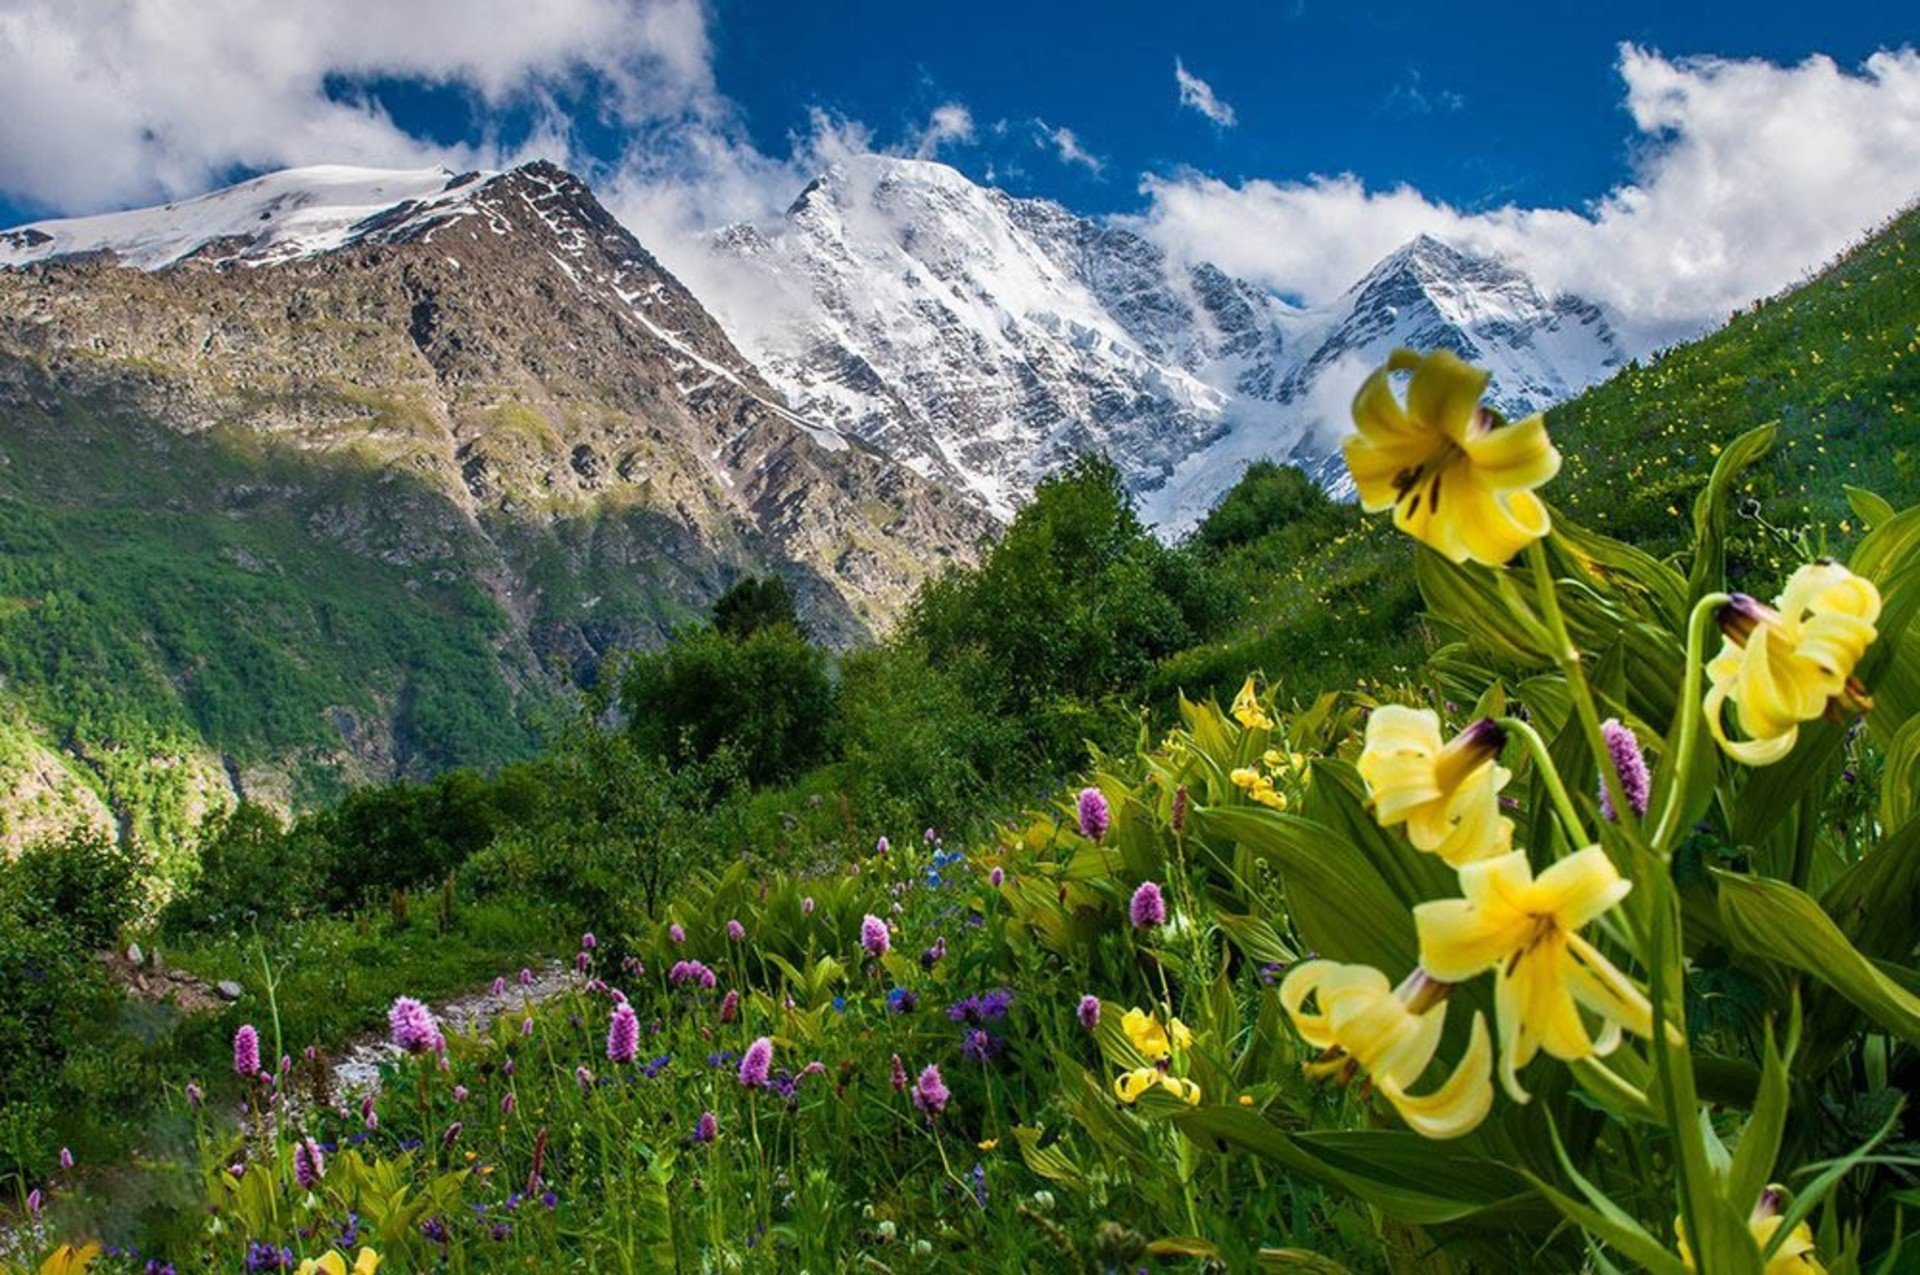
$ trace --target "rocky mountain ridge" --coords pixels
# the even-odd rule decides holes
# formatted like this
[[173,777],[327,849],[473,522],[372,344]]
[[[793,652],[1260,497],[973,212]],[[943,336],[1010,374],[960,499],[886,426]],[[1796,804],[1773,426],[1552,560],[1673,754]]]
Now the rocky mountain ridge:
[[[83,518],[109,558],[164,533],[166,569],[204,568],[217,593],[238,597],[265,580],[287,586],[282,605],[203,619],[265,666],[211,671],[193,642],[149,628],[130,656],[171,731],[206,739],[239,789],[285,787],[274,760],[291,748],[346,776],[377,777],[493,760],[526,705],[594,672],[610,651],[656,643],[745,572],[776,570],[793,584],[810,628],[839,645],[883,631],[927,571],[970,556],[989,524],[976,508],[872,449],[811,426],[780,399],[699,303],[571,175],[544,163],[501,174],[280,174],[167,209],[8,231],[0,308],[0,511],[64,526]],[[19,630],[37,658],[4,671],[7,688],[55,738],[77,729],[59,702],[58,671],[90,658],[77,627]],[[38,542],[0,573],[0,624],[28,626],[80,567],[60,543]],[[379,619],[355,663],[318,676],[336,613],[300,601],[310,572],[317,587],[366,586],[340,603]],[[228,699],[267,691],[228,682],[278,676],[300,687],[286,722],[248,734],[223,727]],[[428,675],[416,646],[444,637],[463,663]]]
[[1352,381],[1394,345],[1447,346],[1494,369],[1494,400],[1508,412],[1534,411],[1606,376],[1628,353],[1598,307],[1575,297],[1546,297],[1513,266],[1421,236],[1391,255],[1331,305],[1305,309],[1208,264],[1183,265],[1131,230],[1077,216],[1051,201],[1010,197],[935,162],[866,155],[835,163],[802,192],[774,227],[728,226],[710,240],[717,271],[703,295],[748,355],[797,410],[970,493],[1003,518],[1037,480],[1083,450],[1101,450],[1122,469],[1149,519],[1173,535],[1193,525],[1254,458],[1288,459],[1313,471],[1334,451]]

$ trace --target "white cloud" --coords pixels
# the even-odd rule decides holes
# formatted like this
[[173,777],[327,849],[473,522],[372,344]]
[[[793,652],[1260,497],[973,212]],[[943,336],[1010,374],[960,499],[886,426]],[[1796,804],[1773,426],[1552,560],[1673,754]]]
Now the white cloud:
[[1720,58],[1671,59],[1627,44],[1619,60],[1629,113],[1642,137],[1633,178],[1582,210],[1511,206],[1469,214],[1405,186],[1371,190],[1352,175],[1231,184],[1197,173],[1149,176],[1142,182],[1149,208],[1130,222],[1182,257],[1207,260],[1310,302],[1327,301],[1398,244],[1422,232],[1515,257],[1548,289],[1576,291],[1613,306],[1642,341],[1661,341],[1696,330],[1752,299],[1785,286],[1920,194],[1920,55],[1911,49],[1878,52],[1852,72],[1819,55],[1794,66]]
[[[570,130],[555,96],[591,81],[622,123],[707,116],[727,109],[714,92],[705,12],[699,0],[463,0],[307,0],[0,0],[0,119],[0,193],[62,212],[203,191],[233,169],[327,162],[374,164],[459,163],[518,158],[527,145],[551,152]],[[531,111],[529,135],[476,146],[437,146],[406,133],[379,106],[327,90],[382,77],[415,79],[468,91],[488,110],[513,105]]]
[[1233,127],[1237,121],[1236,114],[1232,106],[1219,98],[1207,82],[1192,74],[1186,69],[1181,59],[1176,58],[1175,73],[1180,104],[1195,110],[1220,127]]
[[1083,166],[1095,174],[1104,172],[1105,162],[1086,150],[1073,129],[1063,126],[1049,128],[1044,121],[1035,121],[1039,134],[1035,142],[1043,146],[1050,146],[1063,164]]
[[912,149],[916,158],[927,159],[933,158],[944,145],[970,143],[975,137],[974,123],[970,112],[964,104],[957,102],[947,102],[935,108],[926,124],[918,133]]

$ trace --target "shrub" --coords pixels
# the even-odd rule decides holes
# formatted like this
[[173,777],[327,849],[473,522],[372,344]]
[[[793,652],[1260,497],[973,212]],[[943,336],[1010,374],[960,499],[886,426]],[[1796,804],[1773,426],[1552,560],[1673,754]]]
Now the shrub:
[[164,928],[171,933],[228,931],[242,929],[250,920],[270,923],[292,919],[313,908],[319,882],[315,839],[309,831],[291,832],[272,808],[244,800],[230,811],[212,813],[203,821],[196,841],[200,872],[192,884],[168,903],[162,918]]
[[12,896],[20,922],[40,929],[59,929],[72,944],[89,951],[112,947],[123,925],[133,918],[140,902],[142,862],[138,854],[97,830],[83,828],[27,848],[5,871],[6,891]]

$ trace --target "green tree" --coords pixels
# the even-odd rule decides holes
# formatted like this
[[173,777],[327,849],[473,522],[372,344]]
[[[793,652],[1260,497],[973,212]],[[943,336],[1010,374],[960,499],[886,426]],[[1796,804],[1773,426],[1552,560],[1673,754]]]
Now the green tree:
[[973,701],[1021,723],[1032,744],[1055,763],[1073,760],[1090,729],[1131,720],[1131,699],[1161,659],[1211,633],[1227,610],[1227,598],[1196,551],[1163,544],[1142,526],[1112,464],[1090,456],[1044,482],[978,568],[954,570],[924,587],[905,625],[906,639],[919,645],[931,667],[973,669]]
[[759,577],[748,576],[738,581],[715,602],[712,614],[714,629],[727,636],[744,639],[763,629],[783,624],[799,630],[800,626],[792,590],[785,580],[777,576]]
[[759,785],[788,778],[822,757],[830,737],[836,701],[824,654],[788,622],[757,628],[741,638],[708,626],[685,631],[665,650],[631,658],[620,677],[620,703],[629,716],[629,729],[643,752],[683,764],[704,762],[726,749],[736,755],[748,780]]

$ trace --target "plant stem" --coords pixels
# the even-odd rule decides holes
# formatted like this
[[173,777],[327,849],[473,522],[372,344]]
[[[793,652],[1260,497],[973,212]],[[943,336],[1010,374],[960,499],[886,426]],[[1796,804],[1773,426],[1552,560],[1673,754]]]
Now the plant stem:
[[1530,724],[1514,717],[1502,717],[1497,725],[1522,739],[1533,758],[1573,848],[1578,848],[1592,844],[1544,742]]
[[1701,683],[1704,664],[1705,628],[1729,598],[1726,593],[1711,593],[1698,601],[1689,617],[1685,662],[1679,708],[1680,720],[1671,766],[1672,778],[1665,803],[1651,843],[1655,853],[1664,859],[1670,856],[1672,839],[1677,831],[1692,773],[1702,715]]
[[1534,540],[1526,550],[1546,628],[1552,640],[1554,657],[1567,683],[1593,761],[1615,811],[1631,810],[1619,776],[1610,762],[1596,706],[1582,668],[1580,652],[1573,642],[1560,606],[1542,541]]

